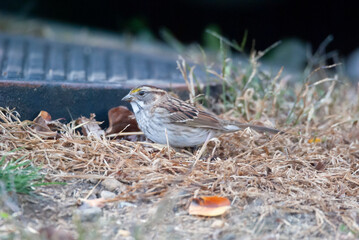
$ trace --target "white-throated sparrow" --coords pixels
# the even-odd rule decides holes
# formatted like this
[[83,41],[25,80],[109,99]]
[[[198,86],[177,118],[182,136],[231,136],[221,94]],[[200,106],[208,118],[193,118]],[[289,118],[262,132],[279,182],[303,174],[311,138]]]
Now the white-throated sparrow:
[[208,139],[219,136],[224,133],[234,132],[248,127],[260,132],[269,132],[275,134],[281,132],[275,129],[259,126],[224,120],[211,113],[199,109],[179,99],[170,96],[165,90],[151,86],[144,85],[133,89],[121,100],[130,102],[132,107],[139,127],[149,139],[157,143],[167,144],[166,130],[169,144],[173,147],[190,147],[202,144]]

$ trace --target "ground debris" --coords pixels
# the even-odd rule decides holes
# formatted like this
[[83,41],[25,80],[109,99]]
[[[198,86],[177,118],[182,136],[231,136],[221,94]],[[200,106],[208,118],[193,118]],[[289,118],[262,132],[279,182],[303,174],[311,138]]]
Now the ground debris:
[[[134,236],[138,231],[145,236],[155,236],[156,231],[167,237],[187,238],[201,232],[201,238],[223,238],[227,236],[272,236],[276,234],[298,238],[316,237],[321,238],[343,234],[357,236],[359,231],[357,221],[359,214],[358,192],[359,188],[358,161],[359,145],[353,134],[353,126],[349,124],[339,124],[343,119],[333,117],[325,122],[313,122],[307,134],[302,132],[304,125],[299,125],[292,128],[290,134],[272,137],[248,131],[226,134],[219,138],[220,145],[210,141],[206,150],[196,161],[196,153],[174,150],[168,151],[165,146],[161,146],[147,142],[135,142],[108,138],[102,133],[97,137],[83,136],[77,132],[75,123],[57,123],[56,128],[62,137],[56,139],[36,134],[32,128],[20,121],[15,113],[7,109],[0,108],[0,156],[14,149],[19,149],[11,153],[11,157],[17,158],[26,155],[37,165],[50,172],[57,180],[72,181],[90,184],[91,188],[98,187],[98,194],[105,189],[116,194],[115,200],[101,208],[88,208],[89,214],[78,209],[78,213],[84,221],[95,221],[100,218],[117,220],[99,228],[110,236]],[[231,209],[223,218],[223,222],[216,223],[197,216],[189,216],[188,207],[193,197],[222,195],[231,201]],[[79,190],[77,186],[57,187],[55,193],[43,194],[44,198],[53,198],[53,205],[80,198],[85,198],[90,189]],[[58,221],[65,221],[73,232],[71,214],[76,210],[76,206],[70,205],[71,213],[48,208],[47,211],[58,214],[58,218],[51,218],[53,225]],[[28,216],[36,227],[48,221],[48,215],[40,215],[41,210]],[[101,182],[96,185],[89,183],[93,175]],[[321,141],[308,141],[313,138],[312,131]],[[213,235],[208,229],[220,229]],[[111,181],[116,181],[116,185],[106,185]],[[152,219],[158,219],[152,224]]]

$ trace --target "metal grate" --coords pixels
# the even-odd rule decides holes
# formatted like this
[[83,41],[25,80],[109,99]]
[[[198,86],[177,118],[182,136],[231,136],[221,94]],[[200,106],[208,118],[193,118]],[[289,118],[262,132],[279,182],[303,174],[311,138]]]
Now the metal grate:
[[12,36],[0,34],[0,53],[1,73],[0,80],[35,80],[65,82],[69,83],[73,82],[102,83],[106,82],[113,83],[123,83],[129,80],[164,80],[169,83],[183,83],[183,79],[176,67],[175,61],[169,61],[156,56],[150,56],[137,54],[116,49],[110,49],[88,46],[83,46],[46,41],[46,40],[27,37],[16,36]]
[[[122,50],[62,43],[50,41],[38,38],[0,34],[0,106],[15,108],[19,112],[23,119],[32,119],[42,110],[46,110],[55,118],[76,118],[82,115],[87,116],[91,113],[96,113],[98,120],[102,121],[107,119],[107,111],[112,107],[125,104],[119,100],[133,87],[143,84],[155,85],[159,87],[185,89],[184,81],[177,67],[175,59],[171,60],[157,56],[144,55]],[[197,77],[203,76],[203,72],[195,69]]]

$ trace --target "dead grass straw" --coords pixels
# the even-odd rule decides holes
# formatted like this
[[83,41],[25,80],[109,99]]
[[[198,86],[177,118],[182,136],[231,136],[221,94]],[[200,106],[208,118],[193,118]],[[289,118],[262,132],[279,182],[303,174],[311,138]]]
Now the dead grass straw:
[[[322,231],[337,232],[340,224],[344,223],[355,234],[359,233],[358,221],[359,213],[359,131],[357,123],[357,107],[346,105],[346,101],[337,101],[325,116],[313,118],[309,122],[301,121],[291,129],[292,135],[268,136],[256,133],[249,130],[225,135],[220,138],[220,145],[213,142],[208,143],[207,150],[196,155],[185,151],[178,151],[154,144],[83,136],[77,132],[73,122],[66,124],[55,122],[60,137],[56,139],[48,139],[41,136],[30,127],[31,121],[21,121],[17,112],[0,107],[0,155],[17,158],[26,154],[37,165],[51,170],[58,176],[70,176],[82,178],[88,176],[96,178],[109,176],[114,177],[127,184],[127,191],[121,194],[121,198],[133,201],[141,199],[160,199],[172,190],[201,195],[221,195],[231,199],[235,208],[241,209],[254,199],[261,199],[263,210],[254,229],[261,229],[265,217],[276,211],[292,214],[313,213],[315,217],[313,225],[305,232],[297,233],[303,236],[313,236],[314,232]],[[314,135],[321,140],[317,144],[308,142]],[[14,148],[19,150],[10,153]],[[188,170],[193,166],[189,175]]]

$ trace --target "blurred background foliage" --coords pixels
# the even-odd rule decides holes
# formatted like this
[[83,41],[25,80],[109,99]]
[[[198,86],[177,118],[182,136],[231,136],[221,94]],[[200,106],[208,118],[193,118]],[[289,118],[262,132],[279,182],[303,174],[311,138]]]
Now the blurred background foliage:
[[286,38],[298,38],[312,43],[315,49],[328,35],[334,35],[333,49],[340,49],[344,55],[352,52],[358,45],[358,34],[349,26],[357,26],[358,18],[356,7],[350,7],[350,1],[345,2],[317,0],[318,1],[300,0],[287,1],[281,0],[193,0],[171,1],[160,0],[148,1],[144,0],[128,1],[106,0],[101,1],[93,0],[1,0],[0,5],[1,11],[15,14],[24,17],[34,17],[114,31],[124,33],[124,32],[139,35],[160,37],[160,30],[164,28],[170,29],[179,40],[184,43],[198,42],[202,44],[211,44],[203,35],[204,30],[208,28],[218,31],[230,39],[241,39],[244,31],[248,30],[250,39],[256,39],[256,49],[264,49],[274,42]]
[[[354,28],[359,24],[359,16],[355,7],[351,7],[352,0],[347,2],[320,0],[315,1],[303,0],[295,0],[291,1],[277,0],[272,1],[264,0],[193,0],[171,1],[159,0],[149,1],[143,0],[129,1],[107,0],[100,1],[94,0],[1,0],[0,5],[0,16],[4,14],[14,16],[23,20],[34,19],[100,30],[122,35],[128,40],[134,39],[149,43],[156,43],[160,41],[169,42],[179,52],[183,52],[182,44],[186,46],[193,43],[197,43],[207,50],[219,50],[219,40],[212,35],[208,34],[206,29],[224,36],[228,39],[240,42],[243,38],[244,33],[248,34],[245,51],[249,53],[252,49],[262,51],[277,41],[282,40],[281,44],[263,58],[263,61],[277,65],[286,65],[287,69],[298,70],[304,67],[305,62],[313,51],[319,48],[325,39],[329,36],[334,36],[333,40],[325,46],[327,52],[336,51],[336,55],[345,58],[345,60],[337,59],[342,62],[348,61],[349,68],[347,72],[355,79],[359,79],[358,65],[359,59],[358,53],[359,33]],[[0,20],[0,32],[7,28]],[[330,58],[327,64],[335,62]]]

